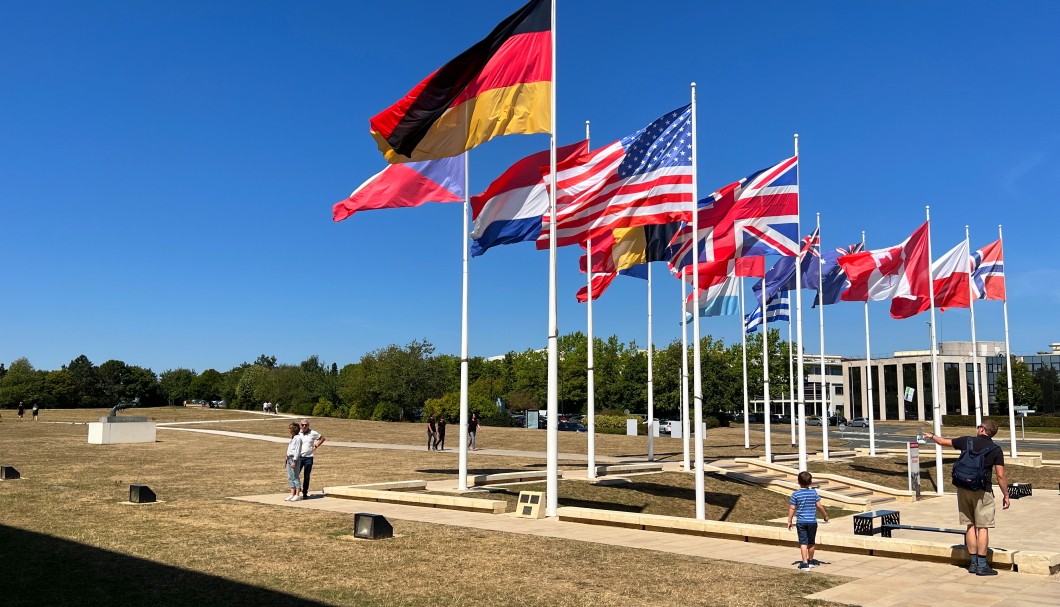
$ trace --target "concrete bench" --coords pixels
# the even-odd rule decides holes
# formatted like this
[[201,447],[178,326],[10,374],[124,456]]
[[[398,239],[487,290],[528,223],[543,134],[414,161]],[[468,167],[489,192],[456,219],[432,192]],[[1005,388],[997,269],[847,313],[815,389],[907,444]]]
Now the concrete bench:
[[547,471],[515,471],[517,472],[499,473],[468,476],[468,485],[478,486],[534,481],[543,481],[547,479]]
[[596,472],[597,476],[605,476],[614,474],[627,473],[649,472],[662,471],[664,466],[664,462],[649,462],[645,463],[615,464],[596,465]]
[[[704,520],[670,516],[574,507],[559,507],[558,516],[561,521],[614,526],[651,531],[666,532],[795,547],[799,543],[796,534],[781,526],[772,526]],[[854,535],[819,530],[818,537],[819,550],[904,558],[916,560],[957,563],[966,563],[968,558],[963,542],[951,544],[905,539]],[[1009,551],[994,548],[988,556],[989,563],[996,568],[1040,575],[1050,575],[1060,570],[1060,554],[1035,551]]]
[[325,487],[324,492],[327,497],[331,497],[388,503],[411,505],[495,514],[503,514],[507,509],[507,503],[502,500],[494,500],[445,495],[439,495],[370,489],[356,486]]
[[427,482],[423,480],[409,480],[407,481],[401,481],[374,483],[358,485],[355,487],[383,491],[426,491]]

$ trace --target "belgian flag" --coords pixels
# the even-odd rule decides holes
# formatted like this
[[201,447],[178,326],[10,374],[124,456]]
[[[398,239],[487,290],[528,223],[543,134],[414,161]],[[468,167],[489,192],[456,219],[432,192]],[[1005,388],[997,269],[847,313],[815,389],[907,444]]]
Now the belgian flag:
[[488,36],[430,75],[399,101],[370,120],[371,134],[389,163],[399,163],[456,156],[498,136],[513,134],[548,133],[551,127],[551,16],[552,0],[531,0],[528,4],[499,24]]

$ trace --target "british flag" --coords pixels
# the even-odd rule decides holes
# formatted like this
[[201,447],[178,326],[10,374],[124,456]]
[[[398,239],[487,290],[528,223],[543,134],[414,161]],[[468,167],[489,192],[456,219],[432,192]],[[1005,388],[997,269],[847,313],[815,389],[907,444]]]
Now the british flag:
[[974,299],[1005,300],[1006,296],[1002,242],[1000,239],[978,250],[971,256],[972,262],[972,290]]
[[[724,187],[699,203],[699,240],[702,246],[701,260],[717,260],[760,255],[773,255],[794,256],[800,254],[801,244],[798,235],[799,205],[797,176],[798,158],[792,157]],[[673,269],[683,268],[692,262],[691,226],[687,225],[674,238],[671,244],[676,252],[670,264]]]

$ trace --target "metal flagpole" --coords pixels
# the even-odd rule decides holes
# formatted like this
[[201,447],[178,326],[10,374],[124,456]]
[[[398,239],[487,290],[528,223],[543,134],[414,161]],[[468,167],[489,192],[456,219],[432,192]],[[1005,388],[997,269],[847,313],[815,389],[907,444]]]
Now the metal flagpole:
[[704,521],[706,517],[705,502],[704,451],[704,439],[702,427],[703,418],[702,403],[703,396],[702,387],[700,329],[700,316],[698,308],[699,296],[699,262],[697,148],[696,99],[696,85],[693,81],[691,85],[692,161],[693,171],[692,175],[693,193],[692,208],[693,298],[695,302],[693,317],[693,393],[695,452],[695,488],[696,518]]
[[552,84],[550,92],[551,126],[550,151],[549,205],[550,228],[549,233],[549,258],[548,287],[549,295],[547,359],[546,488],[546,516],[555,517],[558,513],[558,330],[556,196],[557,133],[556,100],[556,49],[556,2],[552,2],[551,11],[551,68]]
[[[1012,355],[1009,339],[1009,329],[1007,303],[1007,289],[1005,297],[1003,301],[1003,309],[1005,341],[1006,375],[1009,413],[1010,431],[1010,457],[1014,458],[1018,457],[1017,448],[1015,422],[1015,410],[1013,382],[1011,361]],[[1004,264],[1004,250],[1002,230],[1000,223],[998,227],[999,239],[1001,246],[1002,261]]]
[[[587,416],[588,423],[587,430],[587,478],[596,479],[595,440],[595,394],[594,371],[594,344],[593,321],[593,294],[592,283],[593,273],[592,242],[590,238],[587,242],[587,333]],[[590,137],[590,120],[585,121],[585,134],[588,152]]]
[[691,470],[689,453],[690,447],[690,440],[689,433],[690,425],[688,417],[688,382],[689,378],[688,367],[687,322],[687,316],[685,312],[685,303],[687,286],[685,280],[681,278],[681,304],[682,348],[681,391],[681,414],[683,457],[683,470],[687,472]]
[[789,412],[791,436],[791,446],[797,445],[795,401],[794,374],[794,364],[792,334],[792,324],[790,321],[790,302],[789,305],[789,319],[787,324],[788,336],[788,351],[789,373],[788,379],[789,395]]
[[768,324],[767,291],[763,275],[762,286],[760,293],[761,306],[762,350],[763,380],[763,404],[764,426],[765,458],[768,463],[773,461],[771,442],[771,409],[769,383],[768,338]]
[[[820,391],[822,407],[822,455],[824,460],[829,460],[829,418],[825,356],[825,345],[823,291],[823,254],[817,256],[817,262],[819,266],[818,277],[819,338],[820,344]],[[816,214],[819,253],[823,253],[820,243],[820,213]],[[796,272],[801,272],[801,265]],[[814,263],[811,255],[810,263]]]
[[[925,207],[928,228],[928,237],[927,248],[929,266],[928,271],[930,311],[931,317],[930,331],[931,349],[931,363],[933,378],[932,384],[935,413],[934,418],[933,433],[937,436],[941,431],[941,413],[939,396],[938,367],[936,335],[935,300],[934,295],[933,276],[931,272],[930,263],[933,258],[932,254],[930,220],[930,205]],[[936,472],[936,486],[938,495],[942,495],[944,491],[943,482],[942,446],[936,442],[935,448]]]
[[[796,325],[797,354],[796,375],[798,398],[798,419],[799,423],[798,438],[799,471],[807,471],[807,461],[805,413],[805,387],[803,379],[804,367],[804,355],[802,317],[801,278],[801,268],[797,265],[795,273]],[[794,134],[794,148],[796,160],[797,184],[799,180],[799,135]],[[801,234],[801,222],[797,217],[797,224],[796,235]],[[800,257],[795,257],[798,265]]]
[[[874,421],[875,415],[873,408],[873,390],[870,337],[869,324],[869,302],[866,298],[864,311],[865,323],[866,357],[865,376],[865,380],[867,392],[867,399],[863,406],[863,414],[867,411],[869,439],[870,456],[876,456],[875,443]],[[865,232],[862,230],[862,248],[864,251],[865,243]]]
[[[741,327],[742,351],[743,408],[743,418],[745,450],[750,448],[749,431],[749,395],[747,365],[747,353],[746,326]],[[746,317],[744,298],[744,288],[743,277],[739,277],[739,300],[741,312],[741,325]]]
[[[978,348],[976,335],[974,309],[975,297],[972,287],[971,267],[971,260],[969,257],[968,264],[968,283],[972,352],[973,380],[974,400],[976,423],[977,428],[982,423],[983,413],[983,405],[980,393],[979,384],[979,363]],[[966,233],[965,246],[970,254],[970,239],[969,226],[965,225]]]
[[654,421],[653,374],[652,316],[652,293],[651,264],[647,262],[647,380],[647,418],[648,432],[647,457],[648,461],[654,461],[654,438],[657,425]]
[[461,358],[460,363],[459,447],[458,464],[458,490],[462,491],[467,490],[467,439],[469,375],[468,326],[469,282],[468,250],[470,198],[469,177],[469,152],[465,152],[464,156],[465,172],[464,187],[465,195],[463,207],[462,262]]

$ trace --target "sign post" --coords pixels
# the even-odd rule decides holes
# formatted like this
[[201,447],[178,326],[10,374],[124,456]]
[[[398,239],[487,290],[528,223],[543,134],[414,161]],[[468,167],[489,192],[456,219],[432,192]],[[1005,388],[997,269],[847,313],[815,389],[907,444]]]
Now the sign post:
[[921,494],[919,442],[908,442],[908,472],[909,490],[914,492],[916,500],[920,500]]

